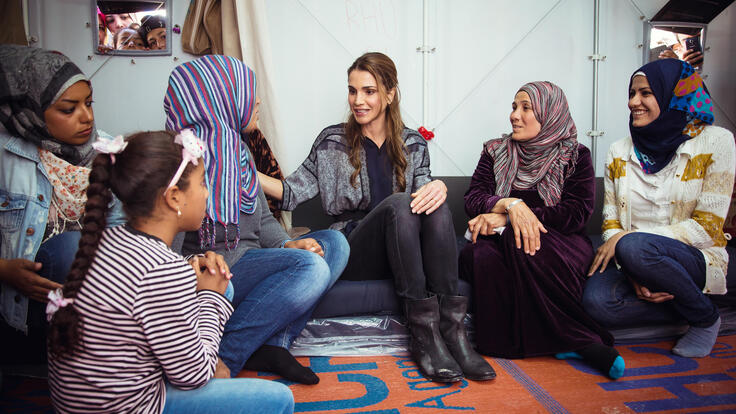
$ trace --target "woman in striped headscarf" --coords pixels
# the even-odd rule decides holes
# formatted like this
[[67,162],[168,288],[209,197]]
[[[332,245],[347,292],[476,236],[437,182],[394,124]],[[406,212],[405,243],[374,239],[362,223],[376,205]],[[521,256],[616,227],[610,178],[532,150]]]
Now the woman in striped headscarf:
[[510,120],[513,133],[486,142],[465,198],[466,213],[473,218],[467,223],[473,239],[463,250],[460,259],[460,275],[474,285],[476,342],[481,353],[498,357],[511,358],[556,354],[560,357],[581,357],[613,379],[623,375],[624,362],[612,345],[613,337],[586,314],[580,303],[587,268],[593,257],[592,244],[585,234],[585,224],[593,212],[595,177],[589,150],[576,140],[577,133],[563,91],[551,82],[532,82],[521,87],[514,98]]
[[189,232],[184,238],[182,254],[200,254],[206,249],[223,255],[233,274],[232,282],[235,290],[233,301],[234,312],[225,327],[219,353],[231,376],[237,376],[243,368],[275,372],[290,380],[307,384],[316,384],[320,379],[308,368],[301,366],[286,349],[304,327],[317,302],[332,285],[346,266],[349,248],[342,233],[330,230],[318,231],[292,241],[269,210],[265,196],[259,184],[253,159],[241,135],[253,132],[257,127],[259,100],[256,96],[255,73],[241,61],[227,56],[205,56],[179,66],[172,71],[164,102],[167,129],[177,131],[189,127],[206,143],[205,162],[209,194],[206,217],[199,232]]

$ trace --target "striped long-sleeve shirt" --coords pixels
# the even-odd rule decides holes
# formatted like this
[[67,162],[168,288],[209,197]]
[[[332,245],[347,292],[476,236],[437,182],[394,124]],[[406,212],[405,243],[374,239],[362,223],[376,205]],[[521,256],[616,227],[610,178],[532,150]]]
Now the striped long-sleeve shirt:
[[58,412],[122,412],[153,413],[162,411],[165,400],[165,378],[174,386],[183,389],[193,389],[205,385],[214,374],[219,344],[225,323],[233,311],[230,302],[215,291],[196,290],[196,276],[191,266],[161,240],[137,231],[126,225],[105,230],[96,255],[74,303],[81,319],[81,339],[73,356],[56,359],[49,356],[49,381],[53,403]]

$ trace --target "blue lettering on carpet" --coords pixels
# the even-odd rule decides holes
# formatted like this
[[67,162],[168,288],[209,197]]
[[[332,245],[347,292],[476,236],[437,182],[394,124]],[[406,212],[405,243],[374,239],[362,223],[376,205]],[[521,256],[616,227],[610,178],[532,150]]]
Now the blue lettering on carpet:
[[640,389],[658,387],[663,388],[673,394],[677,398],[645,401],[627,402],[626,406],[637,412],[647,412],[701,407],[731,404],[736,404],[736,393],[713,395],[698,395],[683,385],[690,384],[695,384],[708,382],[733,381],[736,387],[736,379],[724,374],[711,374],[705,375],[675,376],[671,377],[637,380],[619,381],[599,384],[603,389],[610,391]]
[[299,402],[295,403],[295,412],[323,411],[328,410],[340,410],[365,407],[377,404],[381,402],[387,398],[389,391],[384,381],[374,376],[364,374],[342,373],[337,376],[339,382],[356,382],[362,384],[366,390],[366,394],[361,397],[351,399],[308,402]]
[[406,405],[408,407],[434,408],[438,408],[446,410],[475,410],[475,407],[446,405],[443,398],[459,393],[469,385],[466,379],[453,383],[438,383],[425,378],[421,373],[414,362],[410,357],[394,355],[396,364],[402,370],[401,374],[405,378],[417,381],[408,381],[407,383],[409,390],[422,392],[440,389],[448,389],[457,386],[457,390],[423,399]]
[[445,409],[460,410],[475,410],[475,407],[451,406],[445,405],[443,398],[451,395],[456,394],[461,392],[461,390],[457,390],[455,391],[428,398],[427,399],[408,404],[405,406],[410,407],[435,408]]

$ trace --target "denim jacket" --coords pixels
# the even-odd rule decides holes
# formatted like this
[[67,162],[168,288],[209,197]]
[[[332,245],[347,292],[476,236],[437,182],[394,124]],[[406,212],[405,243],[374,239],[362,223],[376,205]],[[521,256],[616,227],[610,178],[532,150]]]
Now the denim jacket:
[[[33,262],[42,242],[47,224],[53,188],[40,159],[38,149],[35,145],[11,135],[5,131],[0,131],[0,258],[5,259],[23,258]],[[0,313],[8,324],[27,333],[27,322],[28,298],[7,284],[2,284],[2,291],[0,295]],[[120,202],[114,199],[108,217],[108,227],[125,223]]]

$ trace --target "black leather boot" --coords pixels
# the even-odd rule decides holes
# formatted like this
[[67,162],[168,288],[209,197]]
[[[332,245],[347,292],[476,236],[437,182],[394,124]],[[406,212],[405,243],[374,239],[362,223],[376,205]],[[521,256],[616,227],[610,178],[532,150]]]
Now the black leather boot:
[[422,374],[427,378],[436,382],[457,382],[463,378],[462,371],[449,352],[439,331],[440,318],[438,301],[436,295],[429,298],[416,300],[405,300],[405,307],[408,327],[410,335],[410,344],[411,354]]
[[468,301],[466,297],[461,296],[439,295],[440,311],[440,332],[448,349],[455,360],[460,366],[465,377],[472,380],[489,380],[495,378],[496,374],[493,368],[474,350],[467,337],[465,326],[463,321],[465,317]]

